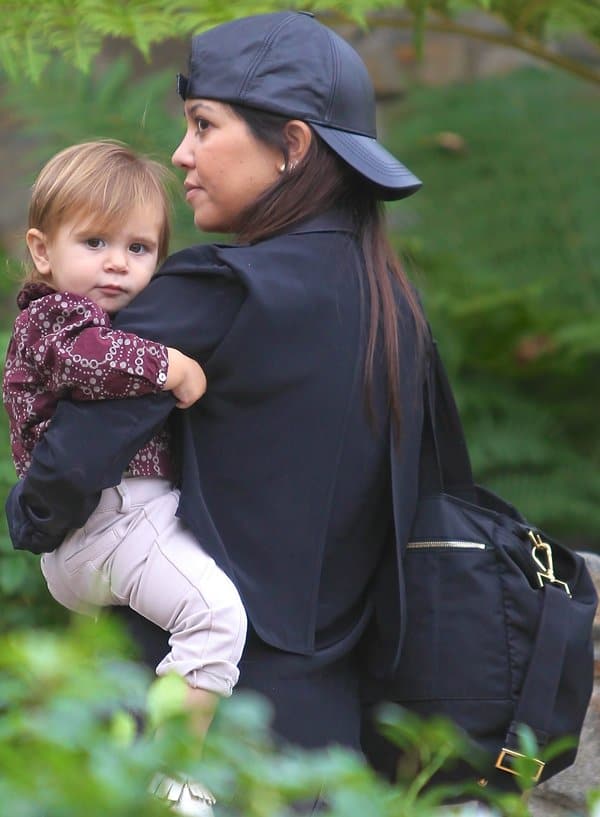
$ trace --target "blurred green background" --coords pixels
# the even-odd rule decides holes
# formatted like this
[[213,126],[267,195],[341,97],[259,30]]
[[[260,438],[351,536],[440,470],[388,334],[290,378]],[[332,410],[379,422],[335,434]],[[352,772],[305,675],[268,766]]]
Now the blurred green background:
[[[378,111],[384,143],[426,183],[417,196],[388,208],[393,239],[422,295],[460,404],[477,479],[516,504],[532,522],[575,548],[600,551],[600,439],[598,433],[598,406],[600,399],[600,289],[599,170],[600,96],[596,85],[555,68],[527,66],[499,74],[437,85],[420,81],[413,72],[402,93],[387,94]],[[120,139],[167,162],[182,133],[183,121],[173,87],[173,75],[182,65],[161,56],[159,69],[152,61],[140,69],[140,59],[120,47],[118,58],[98,58],[90,74],[83,75],[61,59],[53,59],[36,85],[23,76],[2,81],[0,103],[3,121],[14,136],[10,157],[10,182],[3,190],[5,203],[26,201],[27,190],[44,161],[62,147],[84,139],[103,136]],[[0,535],[0,629],[63,622],[63,615],[41,585],[36,556],[12,553],[2,516]],[[19,241],[9,235],[0,249],[0,328],[4,350],[15,311],[14,297],[19,281]],[[173,250],[200,240],[181,196],[177,196]],[[0,494],[2,500],[15,478],[9,452],[6,420],[2,415],[0,431]]]

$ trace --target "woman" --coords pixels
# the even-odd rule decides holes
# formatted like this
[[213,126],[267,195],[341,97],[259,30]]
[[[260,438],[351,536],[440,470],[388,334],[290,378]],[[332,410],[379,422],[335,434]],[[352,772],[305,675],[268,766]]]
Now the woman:
[[[145,291],[115,318],[114,326],[183,350],[203,366],[210,384],[203,400],[173,419],[181,457],[181,499],[178,514],[210,554],[236,583],[248,612],[250,631],[240,670],[240,686],[264,692],[275,707],[274,730],[284,739],[310,748],[336,743],[360,750],[361,710],[376,698],[376,681],[395,665],[401,637],[401,557],[415,506],[422,412],[421,395],[425,325],[415,297],[385,237],[379,201],[404,198],[419,189],[420,181],[376,142],[374,93],[363,63],[346,42],[307,14],[283,12],[247,18],[222,25],[193,39],[189,78],[178,78],[188,129],[172,160],[185,174],[186,197],[199,229],[231,233],[235,243],[192,247],[170,257]],[[166,421],[176,401],[167,393],[130,400],[61,404],[43,441],[36,448],[29,473],[10,495],[7,507],[14,547],[40,552],[55,549],[69,529],[83,525],[105,487],[117,484],[130,457]],[[132,624],[151,661],[164,650],[165,635],[138,618]]]

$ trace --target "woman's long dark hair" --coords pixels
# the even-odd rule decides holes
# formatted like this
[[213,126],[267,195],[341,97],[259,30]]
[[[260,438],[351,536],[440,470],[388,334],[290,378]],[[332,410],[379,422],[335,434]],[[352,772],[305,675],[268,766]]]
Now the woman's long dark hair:
[[299,221],[337,207],[351,214],[360,238],[364,257],[370,307],[368,339],[365,357],[364,380],[368,407],[373,417],[372,396],[375,358],[379,340],[382,339],[387,378],[388,397],[393,425],[398,434],[401,426],[400,375],[400,353],[398,339],[398,323],[400,318],[395,290],[401,289],[416,327],[417,347],[417,362],[421,359],[426,333],[426,323],[416,296],[388,239],[385,227],[383,207],[377,196],[377,190],[341,159],[313,132],[310,146],[304,159],[293,168],[288,167],[288,150],[283,128],[290,118],[231,104],[233,111],[245,121],[253,135],[259,140],[280,150],[284,158],[286,168],[276,183],[262,194],[238,221],[237,237],[243,243],[253,243],[283,231]]

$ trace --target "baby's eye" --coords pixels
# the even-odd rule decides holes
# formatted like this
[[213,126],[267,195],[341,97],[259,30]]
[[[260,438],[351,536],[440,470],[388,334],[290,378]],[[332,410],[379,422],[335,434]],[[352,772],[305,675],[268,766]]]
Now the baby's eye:
[[105,242],[101,238],[95,237],[92,237],[85,239],[84,243],[89,247],[93,249],[98,249],[104,246]]
[[139,255],[143,254],[149,251],[149,248],[144,244],[140,242],[133,242],[129,247],[130,252],[134,254]]

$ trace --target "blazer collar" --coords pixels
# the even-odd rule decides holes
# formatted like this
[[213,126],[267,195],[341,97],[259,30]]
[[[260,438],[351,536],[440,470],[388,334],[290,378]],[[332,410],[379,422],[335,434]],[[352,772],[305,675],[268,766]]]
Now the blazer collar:
[[290,235],[319,232],[341,232],[356,233],[357,231],[350,214],[338,209],[331,209],[323,213],[309,218],[298,223],[286,232]]
[[[256,244],[261,244],[285,236],[329,232],[346,232],[350,234],[358,234],[350,215],[338,209],[334,208],[321,214],[307,218],[298,222],[282,232],[263,239]],[[255,246],[251,244],[233,244],[219,242],[211,245],[220,249],[234,249]]]

